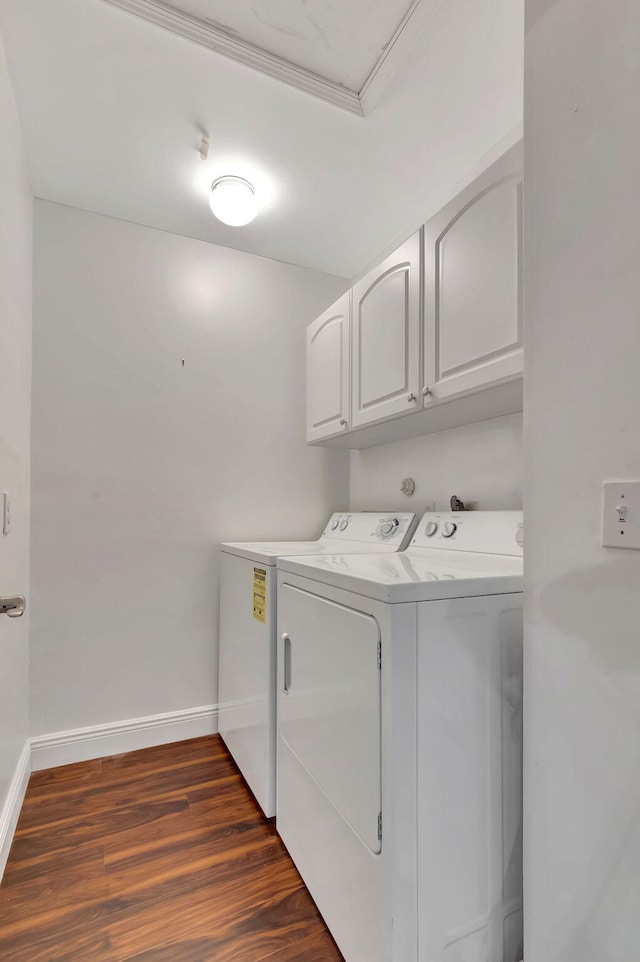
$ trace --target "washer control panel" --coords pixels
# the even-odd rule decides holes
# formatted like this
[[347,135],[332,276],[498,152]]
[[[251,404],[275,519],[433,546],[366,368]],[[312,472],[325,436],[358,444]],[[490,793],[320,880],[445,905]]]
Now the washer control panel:
[[389,519],[380,521],[376,528],[376,535],[380,538],[385,539],[392,538],[400,526],[400,520],[395,517]]
[[410,548],[432,548],[517,556],[523,556],[523,515],[521,511],[473,511],[471,512],[427,512],[419,522],[410,544]]
[[[415,527],[416,514],[408,512],[391,512],[387,513],[367,512],[355,512],[351,513],[335,513],[330,519],[322,535],[321,540],[341,542],[361,542],[365,544],[376,544],[393,546],[395,550],[406,545]],[[341,549],[337,545],[336,553]]]

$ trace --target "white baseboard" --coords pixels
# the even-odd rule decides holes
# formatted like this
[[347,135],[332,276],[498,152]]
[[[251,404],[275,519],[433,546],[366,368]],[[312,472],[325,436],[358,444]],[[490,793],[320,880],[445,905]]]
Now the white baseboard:
[[28,783],[31,770],[31,759],[30,742],[26,741],[11,781],[5,803],[0,813],[0,880],[2,879]]
[[35,771],[155,746],[216,733],[218,710],[215,704],[196,708],[144,717],[113,723],[37,736],[31,739],[31,769]]

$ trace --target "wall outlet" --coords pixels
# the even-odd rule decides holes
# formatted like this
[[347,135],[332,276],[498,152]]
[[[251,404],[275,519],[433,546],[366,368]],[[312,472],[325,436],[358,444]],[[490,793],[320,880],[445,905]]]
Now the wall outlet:
[[423,512],[432,512],[436,511],[436,503],[437,502],[433,501],[431,502],[427,502],[424,506],[423,510],[425,511]]

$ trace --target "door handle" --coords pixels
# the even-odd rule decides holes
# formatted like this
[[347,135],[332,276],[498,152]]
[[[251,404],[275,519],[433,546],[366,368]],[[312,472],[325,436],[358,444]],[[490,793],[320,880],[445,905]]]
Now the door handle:
[[19,618],[24,614],[26,607],[26,600],[24,596],[16,596],[14,597],[0,598],[0,614],[6,614],[12,618]]
[[283,693],[288,695],[291,685],[291,659],[292,653],[291,644],[291,640],[288,634],[284,633],[282,637],[284,645],[284,664]]

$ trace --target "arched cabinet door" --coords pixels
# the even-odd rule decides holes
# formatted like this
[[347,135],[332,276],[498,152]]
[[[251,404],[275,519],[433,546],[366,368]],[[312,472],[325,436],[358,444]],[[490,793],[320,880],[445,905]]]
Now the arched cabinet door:
[[519,144],[503,156],[424,226],[424,263],[425,307],[423,396],[427,405],[433,401],[474,390],[521,375],[523,368],[522,337],[522,148]]
[[349,430],[349,361],[350,339],[350,292],[348,292],[310,325],[307,330],[307,441],[312,442],[342,434]]
[[352,355],[352,424],[354,428],[416,410],[419,406],[420,338],[420,236],[419,231],[373,271],[355,285],[353,292]]

